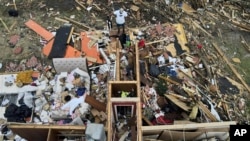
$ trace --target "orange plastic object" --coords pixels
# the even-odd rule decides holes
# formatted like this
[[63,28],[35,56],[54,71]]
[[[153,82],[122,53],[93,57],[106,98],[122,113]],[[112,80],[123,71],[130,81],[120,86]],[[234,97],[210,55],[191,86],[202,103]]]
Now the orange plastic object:
[[[65,58],[72,58],[79,57],[81,56],[81,52],[76,49],[73,47],[69,45],[67,45],[67,48],[66,53],[64,57]],[[49,55],[53,45],[54,39],[52,39],[52,40],[48,42],[48,44],[43,47],[43,54],[47,56]]]
[[55,36],[50,32],[48,31],[44,28],[38,24],[34,21],[32,20],[30,20],[26,22],[25,25],[34,31],[47,41],[49,41]]
[[95,58],[97,59],[96,63],[100,63],[101,64],[105,62],[100,58],[101,56],[97,49],[97,46],[94,44],[93,46],[89,47],[90,39],[86,34],[85,32],[81,32],[82,45],[81,49],[82,47],[82,51],[86,54],[85,55],[90,57]]

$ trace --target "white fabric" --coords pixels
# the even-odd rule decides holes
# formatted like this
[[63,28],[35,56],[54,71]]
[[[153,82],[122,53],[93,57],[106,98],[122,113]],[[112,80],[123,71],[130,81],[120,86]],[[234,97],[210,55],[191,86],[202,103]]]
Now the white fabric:
[[[31,92],[22,92],[18,94],[18,97],[17,101],[19,101],[22,97],[23,99],[24,104],[30,108],[34,107],[33,106],[33,96]],[[19,106],[19,103],[16,104]]]
[[114,11],[115,16],[116,14],[116,23],[119,24],[124,24],[125,22],[125,17],[127,17],[127,12],[124,11],[120,13],[120,10],[115,10],[117,11]]
[[165,64],[165,59],[163,55],[162,55],[157,58],[159,65],[160,66],[164,64]]
[[74,98],[72,99],[61,107],[62,110],[65,110],[69,108],[69,115],[72,115],[74,110],[75,110],[75,108],[83,102],[85,101],[85,96],[82,96],[78,98]]

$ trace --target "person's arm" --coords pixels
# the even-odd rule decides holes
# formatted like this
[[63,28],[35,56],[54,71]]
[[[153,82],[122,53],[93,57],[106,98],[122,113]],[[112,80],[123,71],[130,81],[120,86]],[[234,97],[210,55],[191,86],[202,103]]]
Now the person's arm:
[[111,15],[115,15],[116,18],[117,14],[117,11],[113,11],[113,14]]
[[127,12],[124,11],[124,17],[127,17],[128,16]]

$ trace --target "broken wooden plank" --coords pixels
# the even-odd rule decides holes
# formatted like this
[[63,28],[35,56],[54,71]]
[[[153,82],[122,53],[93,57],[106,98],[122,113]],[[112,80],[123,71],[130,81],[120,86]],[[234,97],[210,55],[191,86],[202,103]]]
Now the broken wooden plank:
[[99,111],[107,112],[106,111],[106,105],[107,104],[100,102],[93,97],[88,95],[86,95],[85,102],[92,106],[94,108],[98,110]]
[[74,1],[81,7],[86,10],[88,9],[77,0]]
[[70,43],[71,39],[74,29],[74,27],[72,27],[68,36],[67,43],[68,45]]
[[242,29],[249,31],[250,31],[250,26],[249,25],[245,25],[240,23],[237,21],[232,20],[231,22],[235,25]]
[[0,18],[1,22],[7,31],[10,32],[10,31],[8,27],[4,21],[3,22],[2,18]]
[[82,32],[80,33],[81,35],[81,51],[87,56],[92,57],[97,59],[97,61],[96,62],[100,64],[102,64],[104,62],[99,52],[98,51],[97,45],[95,45],[90,48],[88,47],[90,40],[90,39],[87,34],[86,32]]
[[175,97],[174,96],[165,94],[165,98],[166,97],[175,104],[182,109],[188,112],[190,112],[191,108],[192,107],[190,107],[185,103],[181,101]]
[[245,48],[246,48],[249,53],[250,51],[250,47],[242,35],[239,37],[241,38],[241,42]]
[[200,101],[197,102],[199,103],[197,103],[199,107],[206,115],[212,122],[214,122],[218,121],[216,118],[204,104]]
[[191,20],[194,26],[196,27],[205,33],[210,37],[213,38],[213,36],[209,33],[196,22],[198,21],[195,21]]
[[164,80],[173,84],[180,85],[181,83],[175,81],[171,79],[170,80],[170,76],[166,76],[160,75],[158,77]]
[[129,8],[132,10],[136,12],[139,10],[139,7],[135,5],[133,5]]
[[54,17],[56,18],[54,19],[65,23],[69,23],[70,22],[66,20],[58,17]]
[[216,43],[212,43],[214,47],[217,51],[219,54],[227,64],[230,68],[232,71],[241,82],[247,90],[249,92],[250,92],[250,88],[249,87],[246,83],[242,77],[230,62],[225,55],[221,50]]
[[84,28],[87,30],[93,29],[92,28],[82,23],[78,22],[66,17],[63,17],[71,23],[75,24]]

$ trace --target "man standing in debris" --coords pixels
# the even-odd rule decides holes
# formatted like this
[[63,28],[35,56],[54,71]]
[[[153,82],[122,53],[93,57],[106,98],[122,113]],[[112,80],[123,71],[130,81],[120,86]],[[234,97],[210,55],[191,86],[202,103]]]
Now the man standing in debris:
[[114,15],[116,16],[116,22],[118,30],[118,34],[120,33],[120,29],[122,26],[123,30],[123,33],[125,33],[125,17],[127,17],[127,12],[122,9],[124,8],[120,8],[119,10],[114,11]]

